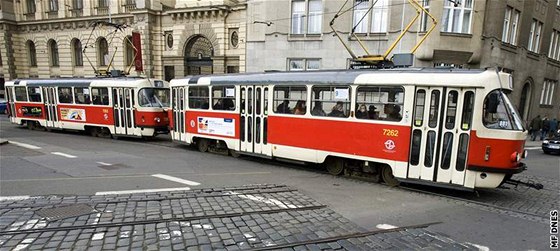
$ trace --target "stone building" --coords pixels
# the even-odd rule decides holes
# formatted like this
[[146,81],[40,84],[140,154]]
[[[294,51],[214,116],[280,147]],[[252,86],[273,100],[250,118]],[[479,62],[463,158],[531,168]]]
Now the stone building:
[[[418,0],[437,20],[437,26],[415,53],[414,66],[423,67],[451,66],[465,68],[478,68],[495,67],[512,73],[514,81],[513,101],[526,121],[537,115],[560,118],[560,104],[554,102],[560,95],[559,81],[560,77],[560,1],[556,0]],[[350,56],[329,26],[330,22],[346,0],[277,0],[273,1],[249,1],[247,8],[247,71],[305,70],[347,68]],[[371,55],[383,54],[417,12],[404,0],[353,0],[342,9],[348,11],[335,20],[334,27],[357,55],[365,55],[355,38],[350,36],[350,31],[354,28],[357,35],[364,43]],[[424,37],[431,24],[430,19],[422,15],[391,53],[408,53],[418,41]]]
[[[246,5],[236,0],[218,0],[208,1],[186,0],[0,0],[0,73],[6,79],[37,77],[43,78],[54,77],[82,77],[95,75],[95,69],[106,69],[109,61],[113,60],[112,69],[126,70],[133,60],[135,52],[132,45],[125,37],[130,37],[133,31],[141,33],[141,51],[144,69],[143,73],[135,72],[133,67],[130,75],[142,74],[149,77],[170,79],[188,74],[237,72],[245,70],[245,38],[245,14]],[[115,31],[113,27],[93,29],[90,25],[96,21],[106,21],[120,25],[123,31]]]

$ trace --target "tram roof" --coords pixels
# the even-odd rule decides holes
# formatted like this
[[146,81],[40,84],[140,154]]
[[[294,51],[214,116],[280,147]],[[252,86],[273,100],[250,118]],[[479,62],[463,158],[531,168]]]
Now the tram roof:
[[357,77],[368,74],[397,74],[401,73],[428,74],[479,74],[487,70],[477,69],[473,70],[467,69],[425,68],[399,68],[397,69],[383,69],[337,70],[306,71],[276,72],[252,73],[225,74],[219,75],[190,76],[172,81],[182,82],[188,80],[188,84],[211,84],[215,85],[248,84],[263,84],[272,83],[277,84],[312,83],[335,84],[343,84],[354,83]]
[[126,82],[130,82],[140,80],[145,78],[137,77],[120,77],[116,78],[110,77],[92,77],[88,78],[60,78],[38,79],[17,79],[12,81],[16,87],[19,83],[24,82],[26,86],[56,86],[67,87],[65,86],[72,87],[85,87],[89,86],[94,82],[113,81]]

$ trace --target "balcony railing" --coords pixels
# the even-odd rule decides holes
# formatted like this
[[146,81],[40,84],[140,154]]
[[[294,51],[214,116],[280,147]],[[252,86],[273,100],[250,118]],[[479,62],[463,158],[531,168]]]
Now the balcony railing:
[[70,12],[71,10],[72,17],[79,17],[83,16],[83,9],[71,9]]
[[109,12],[109,7],[105,7],[107,6],[103,7],[97,7],[97,15],[107,15]]
[[136,5],[136,1],[132,1],[128,0],[122,5],[123,7],[123,11],[124,13],[128,13],[129,12],[137,9]]
[[31,20],[35,20],[35,14],[34,12],[32,13],[25,13],[24,16],[25,14],[25,19],[29,21]]
[[47,16],[49,19],[58,18],[58,11],[47,11]]

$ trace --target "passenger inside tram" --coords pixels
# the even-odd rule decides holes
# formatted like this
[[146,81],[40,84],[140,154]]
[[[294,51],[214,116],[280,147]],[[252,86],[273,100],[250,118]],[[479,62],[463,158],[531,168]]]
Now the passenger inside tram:
[[359,119],[368,119],[368,111],[366,110],[366,106],[365,104],[361,104],[357,110],[355,116]]
[[301,100],[298,100],[294,109],[294,114],[299,115],[303,115],[307,112],[306,111],[305,101]]
[[323,109],[322,102],[320,101],[315,101],[315,105],[314,105],[312,110],[311,113],[314,116],[327,116]]
[[291,113],[289,106],[289,100],[284,100],[281,104],[277,106],[276,113]]
[[384,113],[387,115],[386,120],[393,121],[399,121],[403,118],[402,117],[400,113],[401,109],[399,105],[393,104],[385,104],[384,109]]
[[343,106],[343,102],[339,101],[338,101],[334,107],[333,107],[331,112],[327,115],[329,116],[334,117],[346,117],[344,113]]

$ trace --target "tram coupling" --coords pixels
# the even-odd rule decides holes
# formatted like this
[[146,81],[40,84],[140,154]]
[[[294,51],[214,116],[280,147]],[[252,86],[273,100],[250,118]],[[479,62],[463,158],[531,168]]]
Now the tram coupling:
[[516,186],[514,187],[516,188],[521,185],[524,186],[531,188],[533,188],[539,190],[543,189],[545,187],[540,183],[536,183],[530,180],[529,180],[526,182],[519,180],[509,179],[504,181],[504,184],[508,184]]

